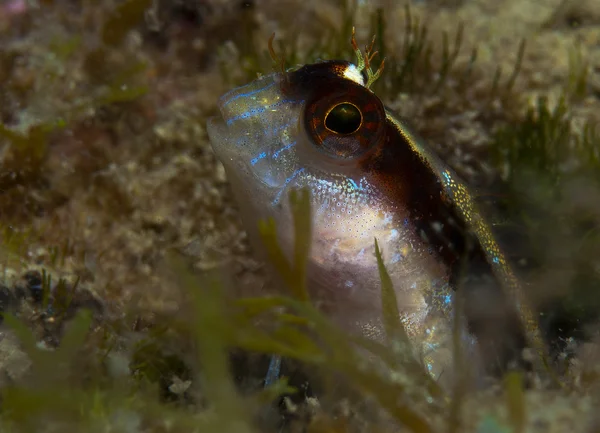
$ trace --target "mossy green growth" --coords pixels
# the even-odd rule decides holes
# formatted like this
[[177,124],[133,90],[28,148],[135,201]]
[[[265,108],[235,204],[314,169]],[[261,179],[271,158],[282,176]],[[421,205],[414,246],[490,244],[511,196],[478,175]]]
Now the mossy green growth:
[[26,262],[25,257],[32,235],[31,230],[25,229],[19,229],[10,225],[4,225],[0,225],[0,264],[3,268],[3,270],[14,267],[19,268],[22,263]]
[[109,14],[102,27],[101,34],[102,40],[106,45],[114,47],[120,45],[127,34],[143,20],[146,10],[153,4],[152,0],[126,0],[114,8]]
[[[55,350],[51,350],[40,348],[34,336],[29,328],[13,315],[5,313],[3,315],[4,321],[18,337],[22,348],[32,362],[30,373],[26,381],[28,389],[50,389],[66,382],[72,382],[74,372],[77,371],[72,363],[75,359],[78,352],[82,349],[92,321],[91,312],[82,309],[69,324],[62,338],[60,347]],[[26,409],[16,406],[3,414],[17,415]],[[19,387],[6,387],[2,391],[5,395],[17,392]],[[5,401],[12,400],[7,397]]]
[[47,153],[47,143],[49,134],[61,128],[65,128],[65,122],[59,119],[57,122],[49,124],[41,124],[33,126],[25,133],[15,132],[0,123],[0,137],[7,141],[8,145],[6,155],[3,159],[2,175],[0,173],[0,189],[5,191],[16,185],[22,185],[39,179],[43,163]]
[[[61,346],[58,350],[43,349],[39,347],[31,331],[20,320],[9,314],[4,314],[4,321],[18,337],[22,347],[32,364],[24,383],[8,385],[2,389],[3,410],[0,419],[3,431],[10,431],[10,426],[14,427],[18,426],[18,431],[45,431],[47,422],[69,422],[88,415],[80,412],[90,399],[90,393],[80,391],[74,392],[69,389],[75,382],[81,379],[75,364],[91,325],[91,313],[82,310],[69,325],[62,339]],[[78,403],[74,404],[74,397]]]
[[[0,143],[3,147],[2,169],[0,175],[0,211],[6,224],[18,222],[21,227],[33,216],[39,216],[65,197],[54,188],[53,181],[66,173],[57,173],[57,166],[47,168],[48,142],[66,143],[73,139],[69,136],[61,137],[59,130],[67,129],[69,134],[77,132],[83,121],[91,123],[96,120],[102,108],[136,100],[146,93],[149,86],[148,65],[137,56],[120,53],[123,49],[120,44],[128,31],[140,22],[150,2],[139,0],[98,5],[97,13],[102,19],[100,35],[83,34],[72,37],[65,28],[51,26],[28,42],[8,45],[5,53],[0,56],[4,60],[1,74],[5,83],[1,98],[7,111],[2,116],[8,124],[0,124]],[[21,58],[26,79],[21,80],[17,60]],[[33,50],[25,48],[32,43],[38,47]]]
[[507,183],[509,191],[500,201],[506,212],[507,220],[518,222],[527,239],[528,250],[526,254],[538,265],[530,277],[534,280],[543,278],[544,273],[555,272],[553,279],[557,287],[544,287],[543,292],[547,294],[557,293],[560,299],[538,299],[541,305],[558,302],[558,311],[545,316],[551,321],[560,319],[563,328],[575,328],[576,334],[580,334],[585,321],[594,317],[600,306],[600,301],[597,296],[600,281],[594,260],[600,253],[600,212],[595,203],[600,202],[600,137],[594,124],[587,123],[578,131],[573,125],[567,98],[563,96],[553,108],[544,97],[537,100],[537,104],[529,108],[524,117],[514,121],[498,130],[491,145],[491,150],[497,165]]
[[[226,83],[231,87],[239,86],[255,79],[259,75],[275,72],[281,72],[282,60],[284,69],[293,69],[304,64],[313,63],[325,59],[346,59],[350,61],[354,61],[354,52],[349,42],[358,7],[358,0],[339,0],[340,14],[339,18],[340,26],[323,28],[319,38],[315,38],[308,48],[300,48],[303,42],[296,34],[291,34],[282,39],[277,38],[274,42],[279,57],[277,61],[273,58],[265,40],[257,49],[256,45],[248,42],[255,40],[255,33],[257,26],[244,23],[242,30],[245,34],[243,39],[236,44],[238,51],[238,58],[224,60],[231,55],[223,47],[219,48],[220,54],[220,69]],[[247,17],[247,21],[252,22],[252,17]]]
[[128,0],[118,4],[107,12],[101,25],[100,34],[100,43],[85,53],[83,61],[83,68],[91,82],[96,88],[93,107],[117,103],[134,101],[148,92],[147,79],[142,75],[148,70],[148,65],[144,62],[136,59],[123,61],[122,59],[115,63],[112,54],[122,46],[126,36],[144,20],[145,14],[152,4],[152,0]]
[[[453,33],[443,32],[439,42],[431,37],[428,24],[412,11],[408,3],[404,8],[404,22],[402,26],[400,50],[392,53],[387,46],[385,36],[387,25],[384,8],[377,8],[371,19],[371,33],[377,36],[375,40],[375,48],[381,59],[385,58],[385,76],[374,85],[374,90],[377,94],[393,98],[400,93],[420,96],[427,95],[442,95],[446,89],[463,89],[470,85],[473,79],[478,53],[477,46],[472,48],[467,61],[459,64],[458,60],[464,49],[463,42],[465,28],[463,23],[458,23]],[[497,70],[490,89],[490,99],[510,93],[519,72],[524,48],[523,43],[519,50],[514,70],[506,81],[501,80],[501,70]]]
[[311,214],[309,192],[306,188],[299,192],[295,190],[290,193],[290,202],[294,218],[294,255],[292,264],[289,263],[277,242],[277,234],[275,220],[271,218],[265,221],[261,221],[259,225],[259,230],[268,253],[270,259],[280,273],[285,283],[292,291],[296,298],[305,301],[309,300],[306,284],[307,268],[306,270],[308,256],[312,239],[311,230]]
[[134,101],[147,93],[148,89],[142,74],[146,71],[148,66],[143,62],[133,60],[129,61],[124,64],[115,65],[107,60],[109,56],[109,49],[106,47],[99,47],[86,54],[84,61],[84,69],[87,73],[91,81],[97,88],[94,93],[94,97],[91,103],[95,107],[117,103]]
[[159,328],[151,331],[147,337],[137,343],[134,348],[130,363],[130,368],[133,375],[142,385],[150,383],[158,386],[161,397],[165,398],[174,397],[177,395],[168,392],[168,388],[173,382],[173,378],[175,377],[181,380],[187,380],[191,379],[191,370],[185,363],[180,356],[174,353],[167,353],[160,343],[165,341],[164,333],[168,330],[164,326],[160,326]]
[[[24,379],[2,388],[3,411],[0,415],[0,429],[7,432],[94,431],[137,431],[142,424],[152,431],[162,431],[167,424],[172,431],[198,432],[203,431],[250,431],[250,423],[242,418],[236,418],[239,414],[235,412],[230,413],[234,418],[227,417],[223,414],[200,411],[196,413],[160,402],[153,393],[126,378],[107,378],[103,381],[85,376],[93,373],[82,371],[81,362],[82,352],[88,356],[95,356],[94,348],[86,344],[92,322],[90,312],[80,311],[69,324],[58,349],[52,350],[40,348],[30,330],[14,316],[5,315],[5,322],[19,338],[22,348],[33,363]],[[214,376],[217,381],[223,380],[222,376]],[[81,351],[85,346],[87,351]]]
[[571,141],[572,130],[566,100],[561,98],[555,108],[549,108],[547,98],[540,97],[536,105],[528,109],[523,119],[514,124],[507,125],[496,132],[492,146],[493,154],[497,164],[501,167],[503,176],[510,182],[519,182],[518,178],[528,171],[542,175],[546,182],[550,182],[550,186],[556,186],[562,174],[561,165],[573,154],[568,145]]
[[383,261],[381,252],[378,245],[377,239],[375,239],[375,252],[382,288],[382,305],[383,317],[387,335],[388,343],[392,344],[398,342],[404,343],[404,350],[411,346],[408,337],[400,319],[400,315],[392,281]]
[[79,284],[80,279],[77,276],[73,284],[69,284],[66,279],[60,277],[53,292],[53,304],[52,304],[54,315],[58,321],[65,319],[72,306]]
[[[13,130],[0,123],[0,144],[3,148],[3,156],[0,169],[0,213],[3,218],[3,224],[19,222],[19,228],[24,226],[20,223],[39,213],[40,202],[30,195],[30,190],[36,190],[43,187],[48,173],[45,172],[45,166],[48,150],[48,141],[51,134],[65,127],[65,120],[59,119],[54,122],[41,123],[30,127],[24,132]],[[22,231],[28,231],[23,228]]]
[[521,433],[525,431],[527,413],[527,409],[524,392],[523,378],[521,372],[510,372],[505,375],[504,382],[505,395],[509,417],[514,433]]
[[569,96],[572,101],[580,100],[587,95],[588,89],[588,80],[590,68],[589,62],[583,55],[581,46],[578,44],[568,52],[569,64],[569,73],[568,78],[565,84],[565,94]]
[[[443,33],[441,62],[438,66],[434,62],[441,57],[434,50],[435,45],[429,38],[427,25],[421,22],[420,18],[412,13],[409,5],[406,5],[402,39],[402,47],[400,53],[386,60],[388,78],[386,87],[383,91],[395,94],[406,92],[422,94],[430,94],[438,92],[445,82],[460,52],[463,34],[463,26],[459,24],[452,44],[447,33]],[[383,35],[385,31],[385,19],[382,11],[373,25],[377,26],[372,30],[377,34]],[[378,39],[379,52],[386,53],[385,39]],[[431,78],[433,74],[437,74],[437,80],[432,83]]]

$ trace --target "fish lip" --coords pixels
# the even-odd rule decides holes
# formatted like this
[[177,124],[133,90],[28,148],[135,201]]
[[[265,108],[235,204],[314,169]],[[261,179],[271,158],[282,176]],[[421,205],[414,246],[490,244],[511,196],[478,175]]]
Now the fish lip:
[[220,125],[226,126],[223,118],[224,117],[215,115],[216,116],[212,116],[208,117],[207,122],[207,128],[210,129]]
[[237,172],[244,172],[253,173],[258,180],[262,180],[249,168],[249,166],[243,158],[240,158],[239,150],[232,146],[230,128],[222,115],[216,115],[208,118],[206,123],[210,146],[220,163],[223,164],[228,173],[228,177]]
[[212,116],[207,119],[206,123],[207,127],[207,132],[212,145],[213,140],[214,132],[210,132],[218,128],[227,128],[225,124],[224,120],[222,116]]

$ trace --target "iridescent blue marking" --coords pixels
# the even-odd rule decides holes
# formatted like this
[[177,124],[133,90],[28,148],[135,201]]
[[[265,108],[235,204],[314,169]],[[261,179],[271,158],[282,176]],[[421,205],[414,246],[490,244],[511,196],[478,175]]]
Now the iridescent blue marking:
[[300,168],[295,170],[293,174],[287,178],[282,186],[278,192],[275,198],[272,203],[272,205],[274,205],[278,204],[286,186],[295,178],[306,169]]
[[[363,191],[367,190],[368,185],[368,181],[367,183],[364,178],[360,179],[360,181],[358,185],[353,179],[348,178],[347,181],[351,184],[352,188],[358,191]],[[364,184],[366,183],[367,185]]]
[[361,189],[359,187],[353,179],[348,179],[348,181],[351,185],[353,189],[357,190]]
[[275,152],[273,154],[273,158],[276,159],[279,157],[280,153],[281,153],[293,147],[296,143],[296,141],[295,141],[286,145]]
[[[290,126],[290,122],[288,122],[278,127],[273,129],[269,129],[265,130],[265,136],[267,136],[276,135],[280,133],[280,131]],[[243,135],[237,139],[236,143],[239,147],[248,142],[249,138],[249,136],[245,135]],[[261,135],[256,134],[255,136],[255,140],[259,140],[263,138],[263,136]],[[267,131],[269,134],[266,133]],[[282,150],[284,149],[279,149]]]
[[227,120],[227,125],[229,126],[235,122],[242,119],[246,119],[251,117],[259,115],[267,111],[292,101],[284,99],[277,102],[273,104],[266,106],[258,107],[248,110],[237,116],[235,116]]
[[[435,343],[427,342],[423,345],[426,347],[426,353],[430,353],[435,351],[437,348],[441,346],[441,344],[439,343]],[[426,333],[427,335],[431,334],[432,330],[428,329],[427,328]],[[435,331],[435,325],[433,328],[433,331]]]
[[[272,154],[272,158],[276,159],[279,157],[280,153],[291,148],[292,147],[297,143],[295,141],[284,146]],[[261,160],[267,158],[268,155],[266,151],[263,151],[257,156],[251,159],[250,163],[254,166],[255,165]]]
[[[276,84],[277,83],[273,82],[263,87],[255,90],[243,93],[241,93],[228,99],[222,106],[223,107],[227,106],[230,103],[240,98],[244,97],[248,97],[259,93],[265,90],[266,90]],[[223,98],[227,99],[227,93]]]
[[281,362],[282,360],[280,356],[276,355],[272,355],[269,365],[266,377],[265,378],[264,387],[267,387],[271,385],[279,379],[281,368]]
[[251,159],[251,165],[254,165],[259,162],[259,161],[267,156],[266,152],[262,152],[256,157]]
[[403,255],[400,253],[397,252],[393,254],[391,260],[391,264],[397,263],[401,261],[403,259]]
[[446,192],[450,197],[454,197],[454,192],[451,186],[453,182],[450,173],[446,171],[442,173],[442,175],[445,180],[444,184],[446,191]]
[[449,294],[448,294],[444,296],[444,302],[447,306],[448,305],[450,304],[452,300],[452,296]]
[[499,258],[500,257],[496,256],[494,257],[493,257],[492,261],[494,262],[492,263],[498,264],[499,262]]

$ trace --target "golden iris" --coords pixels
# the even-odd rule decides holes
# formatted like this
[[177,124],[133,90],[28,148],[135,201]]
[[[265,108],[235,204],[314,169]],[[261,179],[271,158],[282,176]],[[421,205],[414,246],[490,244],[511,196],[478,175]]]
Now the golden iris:
[[327,129],[337,134],[346,135],[356,132],[360,127],[362,123],[362,115],[359,109],[355,105],[348,103],[340,103],[332,108],[327,114],[325,118],[325,125]]

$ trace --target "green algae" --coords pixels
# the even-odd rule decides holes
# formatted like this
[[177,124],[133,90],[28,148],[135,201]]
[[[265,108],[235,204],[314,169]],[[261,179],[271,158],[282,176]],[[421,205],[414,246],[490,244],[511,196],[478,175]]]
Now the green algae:
[[567,92],[552,108],[546,98],[540,97],[535,105],[530,106],[523,117],[499,129],[495,135],[491,147],[492,154],[507,183],[509,191],[501,201],[508,218],[516,227],[520,225],[528,242],[527,256],[536,265],[531,278],[538,278],[549,267],[556,270],[556,286],[551,289],[563,294],[557,298],[541,299],[542,308],[551,310],[547,314],[550,321],[559,321],[564,336],[567,329],[579,337],[583,337],[583,330],[587,323],[594,320],[600,306],[596,295],[600,282],[595,268],[600,238],[600,216],[593,206],[577,204],[579,194],[589,195],[588,203],[593,203],[600,188],[600,160],[597,155],[600,142],[596,124],[588,122],[578,129],[574,127],[569,103],[577,99],[577,89],[575,94]]
[[[446,82],[451,71],[455,64],[461,49],[464,29],[463,25],[459,23],[452,44],[448,34],[444,32],[442,36],[442,51],[441,56],[433,51],[436,45],[429,36],[429,29],[426,23],[421,22],[420,18],[412,13],[409,5],[405,5],[405,20],[403,28],[402,45],[401,52],[389,59],[386,65],[389,71],[388,85],[380,93],[388,92],[392,94],[407,92],[421,94],[434,94],[439,92]],[[377,20],[376,34],[384,34],[385,20],[382,18]],[[385,46],[380,46],[380,50],[386,52]],[[438,76],[432,83],[431,78],[436,75]],[[440,58],[439,67],[435,64]]]
[[410,347],[409,339],[401,322],[397,301],[392,281],[385,267],[379,247],[375,238],[375,252],[382,288],[382,310],[388,344],[397,343],[404,343],[404,349]]
[[293,191],[290,195],[290,204],[294,217],[294,254],[292,264],[288,262],[277,241],[277,232],[275,222],[273,218],[261,222],[259,226],[259,230],[268,253],[270,259],[282,277],[286,285],[291,289],[293,294],[299,299],[307,302],[309,298],[306,283],[308,254],[312,240],[311,229],[311,215],[309,195],[308,190],[303,190],[299,192]]
[[46,156],[48,135],[57,129],[65,126],[63,121],[59,121],[55,124],[44,124],[33,126],[24,134],[16,132],[0,124],[0,136],[8,141],[8,147],[7,151],[9,156],[5,157],[2,176],[0,176],[0,188],[4,190],[10,189],[16,185],[26,184],[29,182],[33,182],[41,177],[41,173],[45,156]]
[[522,374],[518,372],[510,372],[505,375],[504,382],[504,386],[506,397],[507,408],[510,422],[514,433],[523,433],[525,430],[527,419],[527,409],[524,392],[524,388]]
[[109,46],[115,47],[121,44],[130,31],[141,23],[144,18],[145,11],[152,5],[152,0],[128,0],[116,6],[108,15],[102,26],[101,37],[103,43]]

